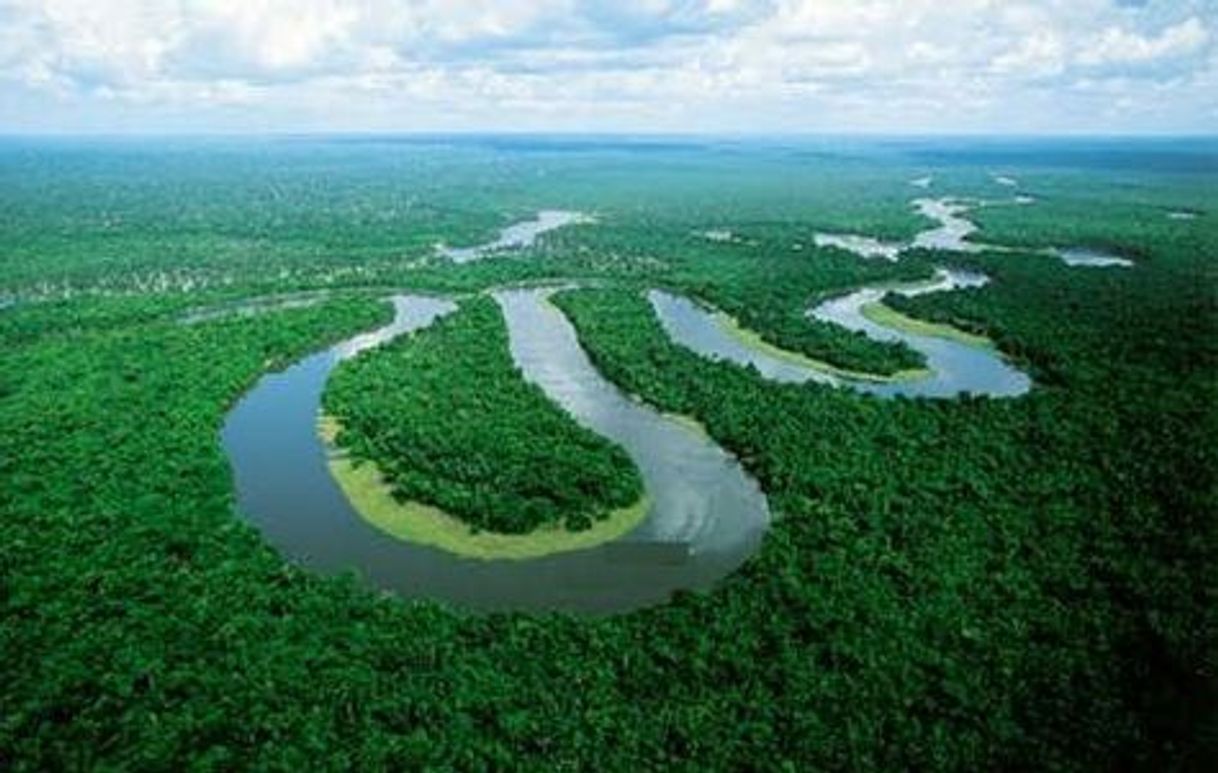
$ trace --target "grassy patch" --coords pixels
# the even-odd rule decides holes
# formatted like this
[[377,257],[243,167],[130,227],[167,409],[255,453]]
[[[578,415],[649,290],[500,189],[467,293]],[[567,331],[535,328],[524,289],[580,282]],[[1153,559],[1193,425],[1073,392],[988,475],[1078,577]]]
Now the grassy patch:
[[867,319],[879,325],[915,335],[943,338],[979,348],[994,349],[994,343],[986,337],[969,333],[947,324],[930,322],[914,318],[901,313],[879,301],[861,305],[860,313]]
[[686,414],[672,413],[663,413],[664,418],[686,429],[701,438],[709,438],[709,434],[703,424],[695,418]]

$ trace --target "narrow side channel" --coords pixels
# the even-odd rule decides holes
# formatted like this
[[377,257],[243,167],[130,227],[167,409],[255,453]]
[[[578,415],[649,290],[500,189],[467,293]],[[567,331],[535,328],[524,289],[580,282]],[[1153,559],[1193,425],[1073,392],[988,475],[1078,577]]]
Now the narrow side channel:
[[868,309],[887,310],[879,303],[888,291],[906,297],[985,285],[990,280],[982,274],[942,268],[931,282],[865,288],[825,302],[808,311],[810,317],[861,332],[877,341],[901,341],[923,355],[932,374],[929,378],[914,381],[880,384],[847,382],[851,388],[887,397],[900,395],[942,398],[954,397],[963,392],[994,397],[1015,397],[1028,392],[1032,383],[1028,375],[1007,362],[999,352],[982,340],[967,341],[962,335],[953,336],[949,327],[937,332],[917,332],[912,326],[904,327],[885,323],[882,316],[868,313]]
[[[950,197],[913,199],[911,204],[918,214],[938,224],[917,233],[909,243],[883,242],[867,235],[819,232],[814,235],[814,243],[822,247],[834,247],[851,252],[864,259],[882,258],[896,262],[907,249],[915,248],[966,253],[997,252],[1042,254],[1056,258],[1071,266],[1097,268],[1119,267],[1126,268],[1135,266],[1132,260],[1104,251],[1087,247],[1020,248],[973,241],[969,238],[980,230],[967,215],[980,206],[1026,205],[1036,203],[1036,198],[1026,194],[1018,194],[1006,201],[972,201]],[[997,177],[996,180],[1008,180],[1004,185],[1018,185],[1012,178]]]
[[825,366],[792,352],[785,352],[769,345],[763,347],[732,333],[718,316],[685,298],[653,289],[648,297],[667,334],[676,342],[704,356],[755,367],[765,379],[787,383],[817,382],[886,397],[905,396],[952,398],[963,392],[1009,398],[1029,391],[1032,380],[1008,362],[982,339],[972,338],[946,327],[885,324],[884,316],[896,318],[895,312],[882,316],[873,312],[888,309],[879,303],[887,292],[915,295],[979,286],[988,281],[983,275],[943,269],[931,282],[868,287],[825,302],[807,312],[811,317],[859,331],[878,341],[902,341],[925,356],[928,371],[923,377],[885,380],[827,371]]

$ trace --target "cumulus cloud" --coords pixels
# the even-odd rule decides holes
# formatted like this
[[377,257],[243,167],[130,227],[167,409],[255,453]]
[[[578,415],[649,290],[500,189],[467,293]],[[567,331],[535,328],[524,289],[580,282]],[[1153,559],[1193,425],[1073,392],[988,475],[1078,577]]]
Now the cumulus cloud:
[[1184,57],[1197,53],[1209,41],[1209,32],[1198,18],[1192,17],[1178,24],[1168,27],[1156,35],[1145,35],[1115,26],[1109,27],[1093,39],[1085,43],[1078,55],[1078,61],[1085,65],[1099,65],[1149,62]]
[[313,73],[330,64],[331,53],[353,41],[353,28],[361,17],[353,8],[335,0],[297,0],[289,12],[282,4],[263,0],[214,0],[180,17],[180,26],[184,31],[166,69],[171,72],[199,73],[220,72],[257,75],[280,72]]
[[773,131],[924,130],[1121,130],[1095,122],[1168,115],[1174,126],[1129,124],[1129,128],[1213,130],[1218,108],[1211,90],[1218,64],[1214,41],[1218,0],[1015,0],[502,0],[0,0],[0,128],[82,128],[83,117],[104,123],[125,105],[139,109],[138,120],[155,130],[162,115],[192,115],[194,128],[208,128],[213,109],[224,111],[226,127],[302,129],[709,129]]
[[995,73],[1012,75],[1037,77],[1061,74],[1065,68],[1066,47],[1061,37],[1053,30],[1038,30],[1021,39],[1017,43],[994,58],[992,62],[992,69]]

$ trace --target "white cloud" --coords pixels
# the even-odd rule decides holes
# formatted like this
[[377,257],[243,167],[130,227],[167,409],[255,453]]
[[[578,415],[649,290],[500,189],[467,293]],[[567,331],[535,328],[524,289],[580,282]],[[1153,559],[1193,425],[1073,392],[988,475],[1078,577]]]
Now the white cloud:
[[1060,74],[1065,68],[1066,46],[1054,31],[1042,30],[1033,33],[1019,41],[1016,45],[995,57],[992,63],[992,70],[997,73],[1040,77]]
[[1085,65],[1102,65],[1126,63],[1142,63],[1185,56],[1198,52],[1209,40],[1209,32],[1199,19],[1193,17],[1167,28],[1157,35],[1146,36],[1117,27],[1108,27],[1098,36],[1084,45],[1078,55],[1078,61]]
[[282,4],[269,0],[214,0],[199,5],[185,18],[190,30],[183,48],[192,49],[195,56],[229,60],[233,65],[250,67],[257,71],[306,69],[349,40],[351,29],[360,16],[351,6],[334,0],[296,0],[289,12]]
[[135,83],[156,77],[165,57],[179,42],[182,30],[173,4],[152,4],[129,1],[123,2],[97,3],[86,0],[42,0],[38,3],[14,2],[0,10],[0,18],[10,34],[20,35],[25,39],[24,60],[18,65],[28,73],[54,73],[71,80]]
[[160,114],[193,114],[203,129],[213,113],[254,128],[469,128],[819,130],[879,129],[1070,130],[1093,124],[1108,106],[1146,122],[1161,114],[1194,130],[1214,127],[1214,84],[1218,65],[1213,36],[1218,0],[1153,0],[1135,5],[1104,0],[856,0],[222,0],[0,0],[0,127],[71,128],[83,118],[104,120],[123,105],[139,107],[138,119],[155,129]]

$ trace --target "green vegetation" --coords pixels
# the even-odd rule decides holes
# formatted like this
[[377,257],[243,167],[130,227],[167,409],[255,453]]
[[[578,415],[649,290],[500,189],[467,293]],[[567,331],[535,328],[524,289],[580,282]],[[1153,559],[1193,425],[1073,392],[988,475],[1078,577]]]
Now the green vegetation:
[[366,520],[384,532],[399,539],[435,547],[469,558],[522,560],[592,547],[615,539],[630,531],[646,516],[651,500],[644,495],[629,507],[615,509],[583,530],[572,531],[554,523],[544,524],[525,534],[508,534],[485,531],[471,531],[469,523],[436,507],[413,501],[396,499],[392,484],[387,483],[379,467],[373,462],[356,463],[334,445],[340,426],[332,417],[324,417],[319,424],[319,432],[332,449],[328,464],[330,471],[355,510]]
[[[1036,153],[1016,176],[1039,203],[977,212],[987,242],[1112,244],[1140,259],[1130,271],[1074,269],[1037,255],[924,255],[902,264],[866,263],[806,246],[815,229],[907,238],[920,225],[907,209],[908,179],[935,165],[935,188],[989,196],[989,164],[953,144],[941,164],[880,149],[874,159],[810,150],[525,151],[312,141],[246,148],[29,146],[0,142],[0,295],[19,299],[0,315],[0,769],[19,771],[70,769],[779,769],[986,770],[1205,769],[1218,735],[1218,380],[1218,203],[1211,173],[1042,166]],[[612,618],[472,613],[370,591],[355,578],[300,571],[234,511],[232,478],[216,436],[226,411],[261,374],[387,319],[386,304],[339,294],[315,306],[179,325],[182,313],[264,293],[364,285],[468,292],[506,281],[563,277],[611,280],[620,287],[558,295],[602,373],[651,404],[696,420],[760,479],[777,516],[758,554],[712,590]],[[936,262],[983,270],[995,280],[984,289],[887,300],[910,318],[963,326],[1031,365],[1039,388],[1020,400],[887,401],[812,385],[778,385],[670,344],[638,289],[667,286],[714,303],[775,344],[817,328],[798,316],[817,296],[879,281],[925,277]],[[441,337],[470,336],[445,355],[497,374],[512,395],[524,394],[519,377],[502,371],[502,333],[489,302],[475,302],[428,332],[348,364],[334,379],[375,391],[347,403],[399,417],[410,394],[437,400],[467,379],[443,362],[444,379],[412,386],[405,362]],[[465,267],[412,265],[438,240],[466,244],[541,206],[596,210],[602,225],[551,234],[530,254]],[[532,399],[487,400],[487,415],[514,415]],[[741,240],[723,245],[690,234],[729,227]],[[197,281],[161,289],[144,281],[162,273]],[[1192,222],[1160,217],[1166,207],[1202,211]]]
[[863,304],[859,309],[859,313],[867,319],[881,325],[918,335],[945,338],[969,345],[981,347],[992,348],[994,344],[986,337],[966,332],[949,324],[928,322],[924,320],[911,317],[894,310],[888,302],[891,296],[882,301]]
[[324,398],[325,410],[342,425],[336,441],[356,462],[374,461],[398,503],[415,502],[436,506],[480,530],[506,534],[525,534],[548,524],[579,532],[637,503],[642,495],[641,479],[623,450],[576,423],[546,397],[540,388],[524,380],[510,358],[506,327],[493,300],[481,296],[464,302],[460,311],[435,323],[432,329],[367,352],[340,366],[332,376]]
[[[587,290],[558,296],[600,371],[662,409],[695,415],[756,473],[780,514],[760,557],[721,601],[744,640],[795,642],[776,666],[784,683],[773,716],[801,717],[814,737],[820,716],[846,714],[889,740],[862,742],[847,759],[867,766],[968,768],[976,751],[1001,749],[1007,765],[1034,755],[1045,766],[1074,766],[1078,748],[1104,749],[1122,762],[1148,759],[1148,750],[1169,742],[1182,760],[1197,715],[1214,709],[1218,690],[1197,676],[1211,668],[1216,617],[1211,603],[1218,547],[1214,453],[1205,438],[1215,438],[1213,313],[1204,332],[1167,350],[1151,351],[1160,334],[1155,303],[1122,308],[1137,321],[1119,341],[1104,340],[1114,306],[1078,303],[1069,325],[1052,319],[1053,300],[1028,303],[1030,287],[1011,276],[977,296],[989,317],[1047,347],[1032,360],[1045,362],[1059,351],[1078,391],[1039,392],[1019,401],[969,400],[954,404],[883,403],[841,391],[769,384],[737,366],[709,362],[668,342],[644,298],[623,291]],[[953,741],[930,746],[925,757],[871,755],[878,747],[912,749],[929,726],[939,726]],[[796,757],[832,764],[835,754],[801,745]],[[1060,276],[1068,299],[1080,303],[1092,290]],[[772,607],[801,610],[790,618],[769,619]],[[857,702],[863,685],[883,685],[882,691]],[[879,718],[889,710],[911,720],[891,723]],[[1034,323],[1054,336],[1034,335]]]
[[787,360],[795,364],[850,378],[881,382],[914,379],[927,375],[929,371],[925,368],[911,368],[884,375],[866,371],[859,371],[838,367],[821,360],[815,360],[804,355],[781,348],[770,343],[755,332],[742,327],[737,320],[719,311],[716,315],[716,322],[732,336],[748,346],[777,358]]
[[[745,287],[738,291],[703,292],[701,296],[720,308],[743,328],[758,334],[758,340],[772,345],[775,349],[805,354],[810,361],[826,364],[842,373],[866,373],[900,379],[923,369],[925,364],[921,356],[901,342],[878,342],[860,333],[807,317],[807,309],[833,292],[810,293],[811,288],[821,284],[816,282],[800,293],[787,284],[778,284],[767,291],[751,293]],[[861,281],[843,287],[865,283]]]
[[803,354],[813,361],[823,362],[847,372],[863,372],[881,376],[895,376],[924,367],[923,357],[900,342],[878,342],[859,333],[806,317],[807,310],[821,300],[859,286],[897,280],[908,281],[930,278],[933,265],[921,255],[894,265],[883,261],[865,261],[835,250],[816,251],[791,249],[790,234],[784,238],[758,239],[752,247],[713,245],[697,256],[675,267],[668,282],[677,290],[710,303],[736,321],[739,326],[758,334],[760,339],[780,349]]

